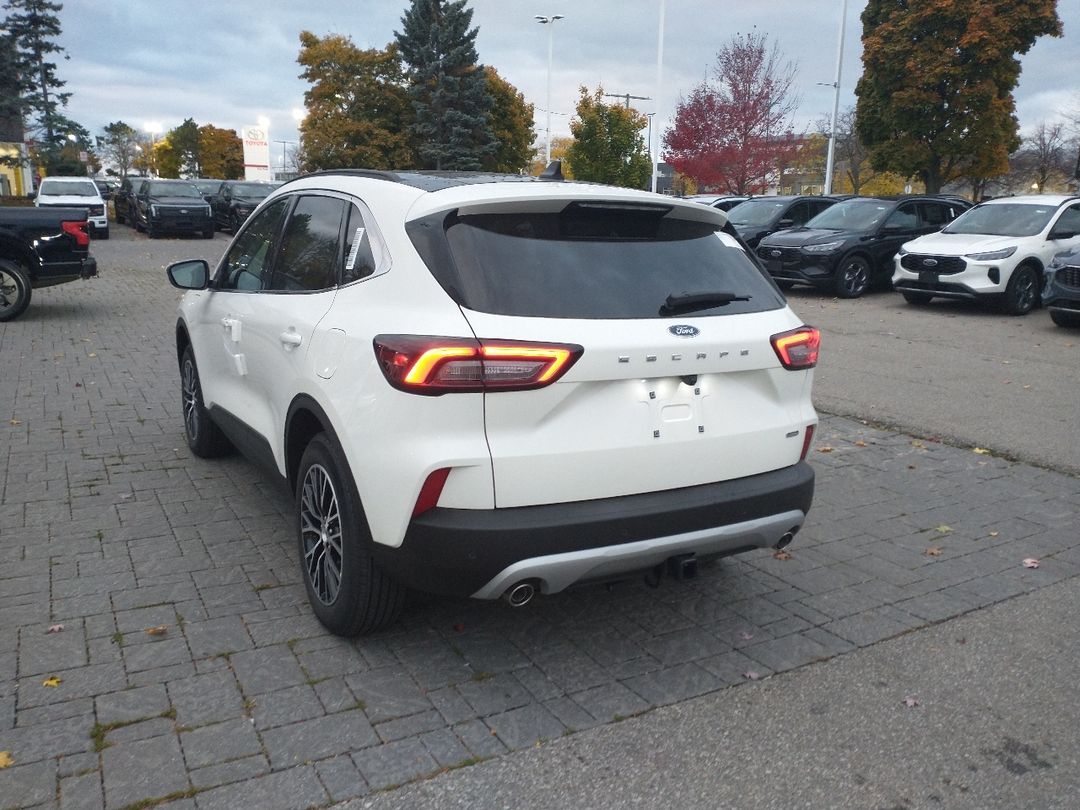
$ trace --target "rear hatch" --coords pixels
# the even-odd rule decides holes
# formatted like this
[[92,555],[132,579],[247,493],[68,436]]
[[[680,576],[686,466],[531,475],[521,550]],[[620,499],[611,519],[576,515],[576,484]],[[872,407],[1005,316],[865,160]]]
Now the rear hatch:
[[496,506],[509,507],[616,497],[729,480],[790,466],[799,460],[806,428],[817,421],[809,397],[811,371],[785,371],[769,339],[801,325],[782,296],[730,236],[718,234],[723,215],[703,219],[679,204],[563,200],[559,210],[509,210],[505,207],[434,215],[410,226],[410,234],[433,274],[462,309],[477,339],[562,344],[582,351],[576,362],[554,384],[523,391],[485,393],[485,426],[493,463]]

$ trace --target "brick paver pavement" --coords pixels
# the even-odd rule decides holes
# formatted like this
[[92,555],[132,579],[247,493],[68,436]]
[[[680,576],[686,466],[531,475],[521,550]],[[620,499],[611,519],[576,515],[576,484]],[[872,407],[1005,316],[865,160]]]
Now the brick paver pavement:
[[[698,579],[649,588],[639,581],[574,589],[515,610],[502,604],[417,597],[398,626],[375,636],[347,641],[327,634],[308,610],[291,533],[288,496],[241,456],[208,463],[191,457],[183,441],[172,327],[177,294],[164,279],[161,256],[214,255],[224,240],[150,243],[118,227],[111,241],[94,245],[104,273],[99,280],[40,291],[21,320],[0,325],[0,745],[12,763],[0,770],[0,807],[125,808],[156,803],[172,808],[294,808],[329,804],[669,704],[821,660],[1075,576],[1080,569],[1076,478],[835,418],[824,418],[812,455],[819,477],[814,510],[785,560],[762,551],[704,566]],[[1039,568],[1024,568],[1024,558],[1039,558]]]

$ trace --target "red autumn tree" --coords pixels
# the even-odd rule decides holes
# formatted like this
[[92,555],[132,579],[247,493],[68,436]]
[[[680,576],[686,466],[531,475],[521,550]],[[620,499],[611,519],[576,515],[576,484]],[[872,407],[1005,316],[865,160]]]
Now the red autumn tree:
[[779,166],[791,163],[796,144],[791,132],[791,117],[798,104],[793,88],[797,72],[794,64],[783,62],[776,44],[768,46],[766,34],[738,34],[719,52],[711,81],[706,80],[677,105],[674,123],[664,134],[665,160],[679,172],[693,179],[700,188],[740,194],[760,192],[774,180]]

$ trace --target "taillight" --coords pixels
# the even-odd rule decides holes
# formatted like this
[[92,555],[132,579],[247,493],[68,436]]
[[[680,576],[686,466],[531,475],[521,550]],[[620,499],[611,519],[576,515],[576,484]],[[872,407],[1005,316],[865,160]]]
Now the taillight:
[[418,394],[433,395],[456,392],[507,391],[535,389],[555,382],[573,365],[583,352],[583,348],[577,345],[501,340],[402,335],[378,335],[374,340],[374,348],[380,367],[390,384],[398,389]]
[[89,224],[85,221],[64,221],[62,224],[62,230],[75,238],[77,247],[88,247],[90,243],[89,235],[87,229]]
[[820,345],[820,333],[818,329],[811,327],[802,327],[795,330],[771,336],[771,343],[778,357],[784,368],[791,370],[814,368],[818,360]]

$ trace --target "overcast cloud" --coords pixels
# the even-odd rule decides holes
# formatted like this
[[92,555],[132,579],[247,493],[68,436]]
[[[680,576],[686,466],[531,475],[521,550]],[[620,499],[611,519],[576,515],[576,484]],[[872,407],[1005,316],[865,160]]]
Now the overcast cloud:
[[[315,0],[306,3],[259,0],[65,0],[60,41],[71,57],[58,68],[72,94],[68,114],[96,135],[106,124],[120,119],[138,128],[157,121],[166,131],[190,117],[199,123],[234,129],[268,116],[271,140],[297,141],[293,109],[301,107],[307,84],[298,78],[299,31],[348,35],[360,48],[384,47],[394,36],[407,0]],[[547,27],[534,21],[533,15],[565,15],[555,23],[552,81],[553,134],[566,134],[580,86],[603,87],[605,92],[653,97],[632,103],[642,112],[655,112],[663,130],[678,100],[710,73],[717,52],[735,32],[763,31],[798,68],[797,88],[801,102],[794,128],[802,131],[830,114],[833,90],[816,82],[833,82],[842,0],[666,0],[662,87],[656,88],[659,0],[472,0],[480,61],[493,66],[535,105],[539,133],[545,122],[547,67]],[[1080,106],[1080,0],[1061,0],[1058,10],[1066,28],[1064,38],[1044,38],[1022,59],[1023,71],[1016,95],[1020,123],[1024,129]],[[841,88],[841,108],[854,104],[853,88],[861,72],[861,0],[849,0]]]

